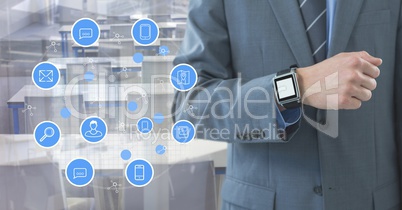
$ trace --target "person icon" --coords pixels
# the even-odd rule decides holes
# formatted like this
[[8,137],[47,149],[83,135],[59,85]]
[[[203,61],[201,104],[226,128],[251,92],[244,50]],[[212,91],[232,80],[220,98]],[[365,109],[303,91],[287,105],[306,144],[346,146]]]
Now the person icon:
[[91,138],[102,137],[103,133],[102,132],[97,130],[98,125],[97,121],[93,120],[90,123],[90,130],[86,131],[84,135],[85,135],[85,137]]

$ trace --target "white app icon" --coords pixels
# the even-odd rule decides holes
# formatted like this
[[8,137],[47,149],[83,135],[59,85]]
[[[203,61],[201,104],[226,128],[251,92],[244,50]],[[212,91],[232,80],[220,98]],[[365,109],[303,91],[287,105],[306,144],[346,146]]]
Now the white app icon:
[[140,39],[143,40],[150,40],[151,38],[151,25],[149,24],[141,24],[140,27]]
[[93,36],[93,30],[90,28],[83,28],[79,29],[79,39],[90,38],[94,37]]
[[191,76],[190,75],[190,71],[180,70],[177,73],[177,81],[178,79],[177,84],[180,85],[189,85],[190,83]]
[[47,83],[49,82],[53,82],[54,78],[53,75],[53,71],[51,70],[39,70],[39,82]]
[[144,179],[145,172],[144,171],[144,165],[140,164],[142,165],[135,165],[134,168],[134,180],[139,181],[143,181]]
[[178,139],[185,140],[189,137],[190,129],[189,127],[185,126],[177,126],[176,138]]

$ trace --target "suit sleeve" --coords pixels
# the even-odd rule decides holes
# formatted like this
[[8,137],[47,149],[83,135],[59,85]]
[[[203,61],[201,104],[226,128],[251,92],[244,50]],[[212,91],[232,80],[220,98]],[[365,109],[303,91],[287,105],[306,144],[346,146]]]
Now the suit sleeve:
[[238,78],[232,67],[230,37],[228,33],[224,7],[224,2],[220,0],[191,0],[186,33],[179,53],[174,61],[175,65],[186,63],[191,65],[197,70],[198,78],[196,86],[187,92],[176,92],[172,109],[174,121],[187,120],[193,123],[196,128],[196,138],[231,142],[252,143],[283,142],[289,141],[299,128],[300,121],[291,125],[285,129],[279,128],[277,120],[277,110],[272,82],[275,75],[269,75],[249,80]]
[[[398,27],[397,34],[397,40],[395,60],[396,63],[395,66],[394,88],[395,92],[394,99],[395,97],[395,106],[394,104],[396,116],[395,118],[396,120],[395,126],[396,124],[396,139],[398,144],[399,160],[399,168],[401,176],[402,174],[402,88],[401,84],[402,78],[402,59],[401,61],[402,53],[402,4],[401,2]],[[402,190],[402,185],[401,188]]]

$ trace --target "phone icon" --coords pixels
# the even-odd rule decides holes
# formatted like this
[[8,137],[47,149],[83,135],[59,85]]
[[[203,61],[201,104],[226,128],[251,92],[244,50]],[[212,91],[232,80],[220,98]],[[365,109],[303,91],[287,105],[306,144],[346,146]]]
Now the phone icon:
[[141,24],[140,27],[140,39],[143,40],[150,40],[151,38],[151,25],[149,24]]
[[137,181],[143,181],[144,179],[144,165],[135,165],[134,168],[134,180]]

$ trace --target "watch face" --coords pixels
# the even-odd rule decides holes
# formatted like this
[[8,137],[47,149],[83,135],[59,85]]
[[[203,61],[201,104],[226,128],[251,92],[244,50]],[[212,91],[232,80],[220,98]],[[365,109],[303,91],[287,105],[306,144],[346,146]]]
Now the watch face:
[[274,80],[275,84],[276,91],[278,95],[278,98],[280,102],[283,101],[298,97],[297,96],[296,91],[296,86],[294,82],[294,79],[292,75],[291,75],[283,77],[279,78],[278,78]]

